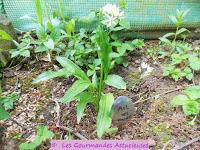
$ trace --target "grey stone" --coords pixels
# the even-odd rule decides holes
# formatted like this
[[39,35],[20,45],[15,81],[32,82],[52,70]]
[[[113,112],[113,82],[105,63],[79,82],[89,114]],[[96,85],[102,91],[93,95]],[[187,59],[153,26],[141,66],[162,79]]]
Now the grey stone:
[[111,115],[113,123],[119,126],[120,126],[127,122],[132,117],[136,110],[136,109],[133,103],[130,98],[129,98],[125,96],[119,96],[115,101],[113,105],[112,106],[111,111]]

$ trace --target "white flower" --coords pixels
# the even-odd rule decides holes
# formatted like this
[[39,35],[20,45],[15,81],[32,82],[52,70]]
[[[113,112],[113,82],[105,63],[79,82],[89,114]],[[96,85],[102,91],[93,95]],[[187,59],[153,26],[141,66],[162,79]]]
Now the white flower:
[[121,19],[123,19],[124,13],[123,11],[120,11],[119,7],[115,6],[117,5],[108,4],[104,6],[101,11],[103,15],[104,19],[104,20],[101,22],[109,28],[110,27],[114,27],[118,24]]
[[144,78],[150,75],[154,69],[155,68],[150,67],[150,65],[146,64],[148,63],[142,62],[141,65],[141,67],[139,67],[139,71],[143,74],[141,74],[141,78]]
[[123,16],[124,14],[124,13],[122,10],[121,13],[119,7],[115,6],[117,5],[108,4],[106,5],[102,8],[102,13],[105,15],[107,15],[119,18]]

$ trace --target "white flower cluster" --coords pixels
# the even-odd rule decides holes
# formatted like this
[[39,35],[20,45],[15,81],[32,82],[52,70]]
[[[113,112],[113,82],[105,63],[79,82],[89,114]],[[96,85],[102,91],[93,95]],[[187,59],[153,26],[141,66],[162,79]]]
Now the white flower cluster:
[[141,65],[141,67],[139,67],[139,72],[143,73],[141,74],[141,78],[144,78],[148,76],[153,72],[154,68],[150,67],[150,65],[146,64],[148,63],[142,62]]
[[118,24],[121,19],[123,19],[124,13],[124,11],[120,11],[120,8],[115,5],[111,4],[108,4],[104,6],[101,11],[103,15],[104,19],[103,19],[102,23],[108,27],[108,28],[113,27],[114,27]]

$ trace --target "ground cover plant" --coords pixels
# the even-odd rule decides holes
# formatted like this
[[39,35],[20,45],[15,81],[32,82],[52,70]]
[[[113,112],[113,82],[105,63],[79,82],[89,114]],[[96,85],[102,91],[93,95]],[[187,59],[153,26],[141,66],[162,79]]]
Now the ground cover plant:
[[[35,0],[36,18],[26,15],[19,18],[25,20],[29,19],[35,22],[35,30],[19,34],[18,40],[14,40],[9,34],[0,29],[0,39],[13,42],[14,46],[11,50],[6,50],[13,60],[6,67],[3,54],[0,49],[1,80],[0,101],[0,146],[3,142],[2,149],[18,149],[22,150],[33,149],[50,149],[50,140],[55,139],[74,140],[105,139],[124,140],[145,139],[149,141],[150,149],[199,149],[199,136],[200,88],[200,41],[189,38],[192,32],[185,28],[185,20],[190,16],[191,10],[177,10],[177,14],[171,14],[169,18],[177,29],[155,40],[131,39],[121,36],[121,33],[128,32],[131,28],[126,12],[127,4],[125,0],[119,0],[119,4],[107,4],[83,17],[72,17],[66,16],[66,11],[62,0],[57,0],[59,10],[51,10],[48,1]],[[119,122],[121,113],[113,108],[123,106],[124,101],[128,104],[125,115],[125,121]],[[80,22],[94,24],[95,28],[89,30],[78,26]]]

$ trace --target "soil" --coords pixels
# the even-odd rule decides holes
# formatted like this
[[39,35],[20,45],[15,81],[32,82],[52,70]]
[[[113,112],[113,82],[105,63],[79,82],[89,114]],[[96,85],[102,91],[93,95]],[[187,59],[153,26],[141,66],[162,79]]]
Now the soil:
[[[116,133],[104,135],[103,139],[117,139],[122,140],[148,139],[150,143],[150,149],[156,150],[162,149],[165,145],[167,150],[171,150],[174,146],[183,142],[183,143],[200,136],[200,118],[197,118],[197,125],[192,126],[187,123],[193,118],[186,117],[180,108],[174,108],[170,106],[170,100],[184,88],[191,84],[190,82],[184,80],[176,82],[169,78],[164,78],[162,75],[162,66],[159,61],[155,64],[152,60],[148,58],[142,53],[131,53],[128,58],[130,63],[127,68],[119,67],[119,66],[112,71],[122,76],[128,83],[127,90],[116,90],[109,87],[105,90],[113,92],[115,97],[123,95],[131,98],[133,102],[144,100],[146,100],[135,105],[137,110],[131,119]],[[20,69],[15,70],[11,75],[5,78],[4,89],[7,93],[11,93],[12,91],[16,91],[20,93],[20,97],[11,113],[11,119],[5,121],[1,121],[0,124],[2,127],[0,142],[4,146],[0,146],[0,149],[7,150],[15,150],[21,142],[34,139],[35,133],[35,127],[40,124],[48,125],[46,126],[57,135],[53,139],[62,139],[66,138],[81,139],[73,133],[78,133],[88,139],[98,139],[95,132],[96,124],[96,114],[93,105],[88,105],[84,116],[78,125],[76,121],[76,102],[72,102],[67,104],[60,104],[60,119],[58,119],[56,101],[63,96],[67,88],[74,82],[73,78],[66,79],[60,78],[34,85],[31,81],[38,75],[44,71],[52,68],[52,66],[45,62],[40,62],[40,64],[33,64],[31,65],[23,64]],[[138,76],[138,68],[143,60],[155,69],[151,75],[141,80]],[[200,150],[200,142],[196,142],[184,148],[190,150]],[[73,129],[72,133],[57,127],[56,124],[59,121],[62,126],[68,127]],[[47,142],[39,147],[39,150],[49,149],[51,142]],[[158,41],[147,41],[144,50],[145,50],[152,44]],[[194,82],[200,83],[200,77],[198,74]],[[3,73],[9,75],[8,70]],[[112,127],[116,127],[113,123]]]

